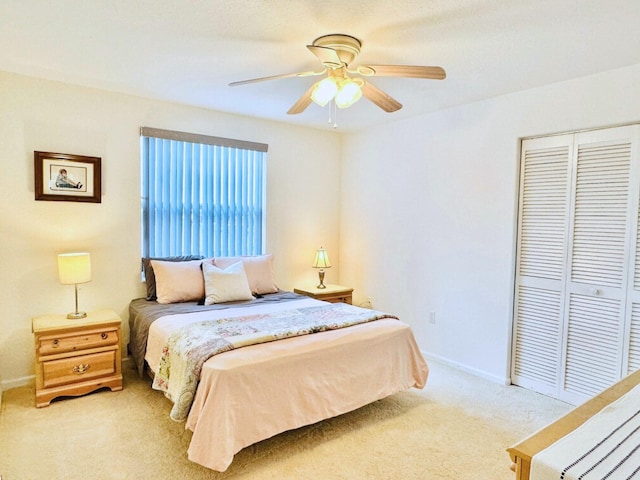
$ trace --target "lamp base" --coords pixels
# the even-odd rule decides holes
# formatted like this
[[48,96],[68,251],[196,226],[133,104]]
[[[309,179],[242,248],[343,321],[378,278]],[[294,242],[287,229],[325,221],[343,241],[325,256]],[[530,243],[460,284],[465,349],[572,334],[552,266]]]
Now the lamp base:
[[323,282],[324,280],[325,273],[324,270],[321,269],[319,272],[319,278],[320,282],[318,286],[315,288],[321,289],[325,289],[326,287]]
[[82,312],[78,310],[78,284],[75,284],[75,311],[68,314],[67,317],[69,319],[79,319],[84,318],[87,316],[86,312]]

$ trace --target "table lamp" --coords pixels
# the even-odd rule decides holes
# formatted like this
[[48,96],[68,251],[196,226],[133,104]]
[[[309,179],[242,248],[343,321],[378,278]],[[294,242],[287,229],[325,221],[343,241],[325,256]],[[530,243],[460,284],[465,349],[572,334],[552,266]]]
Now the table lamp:
[[73,319],[78,319],[86,317],[86,313],[78,311],[78,284],[91,282],[91,266],[89,253],[65,253],[58,255],[58,270],[60,283],[64,285],[75,285],[75,311],[68,314],[66,318]]
[[315,259],[313,264],[313,268],[319,268],[319,280],[321,282],[317,286],[318,289],[323,289],[327,287],[323,284],[325,273],[323,268],[330,268],[331,264],[327,252],[321,246],[316,252]]

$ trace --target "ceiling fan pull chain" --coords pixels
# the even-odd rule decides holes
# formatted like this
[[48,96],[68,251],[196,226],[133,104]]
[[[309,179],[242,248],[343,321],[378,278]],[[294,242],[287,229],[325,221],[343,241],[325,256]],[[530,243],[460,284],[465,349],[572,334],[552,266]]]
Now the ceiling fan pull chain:
[[[333,121],[333,125],[332,125],[334,129],[337,129],[338,125],[337,124],[337,109],[335,101],[332,101],[331,106]],[[330,118],[330,122],[331,124],[331,120]]]
[[334,99],[332,99],[329,104],[329,116],[328,121],[327,123],[335,128],[336,123],[335,122],[335,117],[336,113],[335,104],[333,100]]

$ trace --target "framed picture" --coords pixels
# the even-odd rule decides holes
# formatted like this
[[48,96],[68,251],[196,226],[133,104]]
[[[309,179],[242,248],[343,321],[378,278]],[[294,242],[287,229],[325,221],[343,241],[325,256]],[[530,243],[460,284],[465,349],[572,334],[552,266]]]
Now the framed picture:
[[35,181],[35,200],[88,202],[101,203],[101,157],[96,157],[57,153],[34,151]]

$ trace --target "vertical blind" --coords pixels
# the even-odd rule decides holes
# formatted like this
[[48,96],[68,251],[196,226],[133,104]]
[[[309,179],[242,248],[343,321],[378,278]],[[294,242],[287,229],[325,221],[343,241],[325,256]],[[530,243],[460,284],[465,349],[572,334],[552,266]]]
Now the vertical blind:
[[266,157],[267,145],[236,140],[142,127],[141,131],[142,257],[163,257],[189,255],[214,256],[257,255],[264,252],[265,239]]

